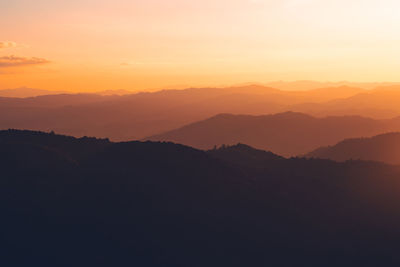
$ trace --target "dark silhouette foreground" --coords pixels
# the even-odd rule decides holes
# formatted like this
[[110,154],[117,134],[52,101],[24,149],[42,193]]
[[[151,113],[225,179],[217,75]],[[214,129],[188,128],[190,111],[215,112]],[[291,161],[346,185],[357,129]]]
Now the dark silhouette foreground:
[[357,161],[338,163],[326,160],[285,159],[268,152],[256,150],[244,145],[219,148],[205,152],[176,144],[143,142],[112,143],[107,140],[87,138],[82,139],[30,131],[0,131],[0,164],[1,168],[0,191],[0,266],[252,266],[397,266],[400,261],[398,254],[400,213],[400,168],[378,163]]

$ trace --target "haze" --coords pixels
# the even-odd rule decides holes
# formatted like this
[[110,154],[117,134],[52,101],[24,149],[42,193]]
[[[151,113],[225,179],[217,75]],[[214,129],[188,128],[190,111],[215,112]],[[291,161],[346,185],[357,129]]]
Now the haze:
[[2,19],[0,26],[0,90],[25,86],[49,90],[81,92],[121,89],[134,91],[156,89],[168,87],[211,86],[220,86],[252,82],[264,83],[277,80],[293,81],[297,80],[381,82],[398,80],[398,70],[400,66],[400,36],[400,17],[397,13],[400,8],[400,2],[393,0],[346,0],[326,1],[304,0],[207,0],[201,1],[179,0],[117,0],[113,1],[97,0],[75,0],[65,1],[43,0],[0,1],[0,15]]
[[400,267],[400,104],[400,1],[390,0],[35,0],[0,0],[0,266],[83,267],[138,266],[143,267],[190,266],[222,267],[295,266],[373,266]]

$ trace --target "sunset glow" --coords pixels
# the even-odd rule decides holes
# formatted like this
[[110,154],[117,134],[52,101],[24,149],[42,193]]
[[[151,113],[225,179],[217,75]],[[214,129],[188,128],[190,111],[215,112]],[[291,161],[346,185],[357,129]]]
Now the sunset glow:
[[75,0],[65,1],[43,0],[0,1],[0,15],[2,19],[0,26],[0,89],[13,88],[24,86],[53,90],[90,91],[113,89],[142,90],[169,87],[228,85],[247,82],[264,82],[277,80],[364,81],[397,81],[400,67],[400,15],[400,2],[395,0],[340,0],[332,1],[298,0],[208,0],[201,1],[183,0],[118,0],[114,1],[98,0]]
[[0,0],[0,267],[33,266],[115,267],[134,266],[144,267],[201,266],[213,267],[306,266],[314,267],[361,266],[399,267],[400,218],[400,0]]

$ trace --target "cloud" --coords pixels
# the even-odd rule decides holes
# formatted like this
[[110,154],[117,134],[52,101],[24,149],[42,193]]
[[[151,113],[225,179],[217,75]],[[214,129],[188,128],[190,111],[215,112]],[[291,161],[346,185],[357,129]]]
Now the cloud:
[[14,55],[10,56],[6,56],[0,57],[0,68],[15,67],[19,66],[36,65],[40,65],[49,63],[51,62],[47,60],[42,58],[32,57],[31,58],[12,56]]
[[0,41],[0,49],[11,48],[16,48],[18,46],[17,43],[9,41]]

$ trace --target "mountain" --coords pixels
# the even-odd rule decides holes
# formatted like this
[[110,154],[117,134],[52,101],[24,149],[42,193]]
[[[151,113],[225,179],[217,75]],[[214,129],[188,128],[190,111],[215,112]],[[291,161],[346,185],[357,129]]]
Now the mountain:
[[322,82],[306,80],[302,80],[298,81],[289,82],[281,81],[270,82],[263,84],[266,86],[273,87],[281,90],[296,91],[305,91],[317,89],[321,88],[336,87],[353,87],[367,89],[367,90],[374,89],[378,87],[384,87],[388,86],[399,85],[399,83],[383,82],[380,83],[376,82],[367,83],[353,82],[344,81],[336,82]]
[[[8,129],[10,130],[0,131],[0,144],[9,145],[17,144],[40,147],[44,149],[58,153],[62,153],[64,157],[75,161],[79,160],[83,156],[84,156],[93,154],[112,143],[107,139],[100,139],[88,137],[76,138],[68,136],[58,135],[54,133],[46,133],[35,131],[29,131]],[[12,153],[22,153],[17,150]]]
[[95,94],[97,94],[105,96],[119,95],[120,96],[125,95],[134,94],[134,92],[127,90],[121,89],[117,89],[119,90],[108,90],[96,92]]
[[320,116],[333,115],[361,115],[374,118],[391,118],[400,115],[400,108],[398,104],[400,100],[400,85],[391,86],[375,88],[374,90],[367,91],[345,98],[332,100],[322,103],[306,103],[296,104],[288,107],[290,110],[303,112]]
[[72,106],[90,105],[96,102],[104,102],[114,100],[119,96],[102,96],[95,94],[57,94],[55,95],[45,95],[36,97],[18,98],[14,98],[0,97],[0,108],[4,111],[15,109],[31,109],[33,112],[35,109],[62,108]]
[[[31,98],[39,96],[55,95],[64,94],[72,94],[71,92],[63,91],[45,90],[41,89],[37,89],[24,87],[19,87],[21,88],[9,89],[1,89],[0,92],[0,97],[19,98]],[[133,94],[133,93],[134,92],[126,90],[121,89],[117,90],[109,90],[101,91],[93,93],[93,94],[105,96],[120,95],[120,96],[124,95]]]
[[400,168],[379,163],[356,161],[341,163],[325,160],[292,158],[287,159],[240,144],[230,147],[223,147],[207,152],[171,143],[133,142],[116,143],[90,138],[79,139],[47,133],[11,130],[0,132],[0,165],[1,169],[0,190],[0,265],[5,266],[153,266],[334,266],[350,264],[354,266],[398,266],[400,259],[398,255],[400,186]]
[[254,85],[238,87],[218,88],[192,88],[184,90],[171,90],[123,95],[114,94],[104,96],[96,94],[88,94],[50,95],[26,98],[0,98],[0,129],[16,128],[51,131],[77,136],[96,136],[119,141],[136,139],[140,139],[163,132],[222,113],[248,114],[257,115],[274,113],[287,110],[288,105],[293,105],[306,102],[315,102],[319,103],[339,97],[355,94],[363,89],[351,88],[328,88],[315,90],[307,92],[286,92],[272,88]]
[[370,136],[394,130],[400,130],[400,119],[384,120],[376,120],[355,116],[332,117],[318,118],[301,113],[287,112],[273,115],[254,116],[246,115],[221,114],[202,121],[196,122],[168,132],[147,138],[144,140],[161,141],[169,141],[186,145],[201,149],[211,149],[214,145],[219,146],[223,144],[231,145],[238,143],[244,143],[256,148],[268,150],[287,157],[303,154],[325,145],[334,144],[346,138],[365,136]]
[[327,101],[332,101],[332,100],[349,98],[362,93],[368,92],[367,90],[355,87],[343,86],[336,87],[321,87],[316,89],[304,91],[292,91],[288,93],[303,99],[302,102],[308,103],[312,102],[313,103],[323,103]]
[[337,161],[356,160],[365,160],[385,162],[391,164],[396,164],[400,165],[400,133],[389,133],[367,138],[361,138],[347,139],[333,146],[319,148],[307,154],[306,157],[311,158],[316,158],[329,159]]
[[10,89],[4,89],[0,90],[0,97],[14,97],[18,98],[33,97],[45,95],[64,94],[67,92],[63,91],[52,91],[40,89],[29,88],[25,87],[20,87],[22,88]]
[[[241,87],[215,88],[192,88],[184,90],[171,90],[123,95],[114,94],[104,96],[97,94],[70,94],[52,95],[24,98],[10,98],[0,97],[0,129],[12,128],[51,131],[76,136],[95,136],[119,141],[141,139],[175,129],[194,122],[206,119],[221,113],[255,115],[261,115],[292,111],[304,113],[319,117],[328,116],[362,115],[374,118],[392,118],[400,115],[400,110],[396,104],[400,99],[397,87],[372,90],[367,91],[363,89],[348,87],[323,88],[299,92],[290,92],[257,85],[249,85]],[[325,146],[331,143],[320,143]],[[342,138],[354,137],[346,135]],[[367,135],[362,133],[358,136]],[[378,134],[383,132],[373,132]],[[301,151],[305,153],[310,151]]]
[[235,145],[229,146],[224,145],[218,148],[216,146],[214,149],[206,151],[213,157],[217,158],[230,164],[233,164],[239,167],[242,166],[247,168],[250,167],[255,169],[264,168],[266,164],[270,164],[272,162],[276,162],[284,160],[284,158],[271,152],[255,149],[247,145],[239,143]]

